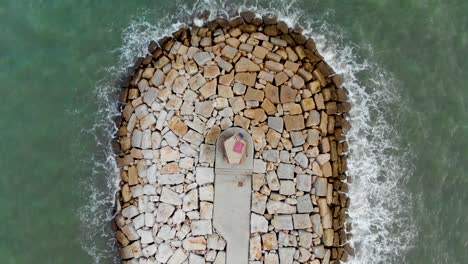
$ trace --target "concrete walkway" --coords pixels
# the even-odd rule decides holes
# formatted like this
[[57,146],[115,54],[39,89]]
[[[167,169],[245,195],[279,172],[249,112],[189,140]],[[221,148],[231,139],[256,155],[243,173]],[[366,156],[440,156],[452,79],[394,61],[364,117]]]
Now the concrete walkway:
[[[220,135],[217,141],[216,146],[215,177],[215,187],[214,210],[213,223],[214,227],[226,241],[227,245],[227,251],[226,264],[248,264],[249,260],[250,217],[252,176],[253,166],[253,142],[250,134],[239,128],[229,128]],[[247,142],[247,148],[244,154],[242,164],[228,164],[225,155],[223,141],[237,133],[243,133]]]

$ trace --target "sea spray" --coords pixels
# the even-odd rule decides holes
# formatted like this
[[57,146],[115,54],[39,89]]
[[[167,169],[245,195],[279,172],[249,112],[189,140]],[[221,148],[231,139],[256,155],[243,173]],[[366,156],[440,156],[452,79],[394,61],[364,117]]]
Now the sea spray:
[[[356,255],[349,263],[394,263],[401,259],[400,255],[408,249],[415,235],[414,228],[408,215],[410,196],[401,187],[411,172],[405,158],[398,146],[398,135],[391,125],[389,111],[398,98],[398,91],[386,73],[376,65],[363,60],[357,54],[359,48],[345,41],[343,32],[330,24],[329,17],[323,14],[312,16],[304,11],[296,1],[269,1],[265,3],[258,1],[253,5],[246,3],[240,6],[230,1],[199,1],[191,6],[178,1],[178,13],[153,21],[151,11],[135,19],[133,23],[122,32],[123,45],[112,53],[119,57],[118,65],[109,68],[108,76],[96,86],[96,92],[100,105],[95,128],[96,143],[104,150],[95,157],[94,172],[90,177],[105,177],[104,184],[97,186],[93,180],[88,186],[90,193],[89,204],[80,211],[86,237],[83,241],[83,247],[94,257],[97,263],[102,263],[102,259],[113,259],[117,261],[114,249],[114,239],[108,227],[112,218],[114,194],[118,189],[119,175],[114,156],[112,141],[117,130],[113,119],[120,114],[117,111],[118,86],[116,80],[126,73],[127,68],[133,65],[136,57],[145,56],[149,42],[169,35],[184,25],[194,23],[198,17],[213,19],[218,16],[229,17],[236,16],[241,10],[253,10],[259,15],[274,15],[290,25],[303,28],[306,35],[310,35],[316,40],[318,49],[328,63],[339,73],[344,75],[352,104],[351,119],[352,128],[348,135],[350,153],[348,163],[348,173],[353,179],[350,189],[351,206],[349,211],[350,221],[353,225],[353,235],[352,242],[356,248]],[[97,237],[107,239],[106,246],[93,244],[93,240]],[[364,81],[361,76],[367,76]]]

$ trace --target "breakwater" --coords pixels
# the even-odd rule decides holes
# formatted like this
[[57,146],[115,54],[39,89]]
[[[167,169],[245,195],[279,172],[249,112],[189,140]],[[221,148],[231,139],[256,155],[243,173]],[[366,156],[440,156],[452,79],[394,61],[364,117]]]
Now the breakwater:
[[300,29],[289,28],[287,24],[272,17],[259,18],[250,12],[242,12],[241,16],[231,20],[217,19],[199,27],[182,28],[171,36],[150,44],[148,57],[138,59],[133,75],[125,85],[122,97],[122,122],[118,133],[120,146],[118,158],[122,181],[115,220],[116,234],[123,263],[139,263],[146,260],[150,263],[224,263],[228,245],[212,226],[215,176],[214,169],[216,139],[222,131],[233,126],[242,128],[252,135],[255,153],[252,183],[249,253],[249,261],[263,263],[335,263],[346,260],[354,253],[347,241],[351,227],[346,221],[348,178],[346,174],[346,160],[347,146],[344,133],[351,127],[346,117],[350,107],[341,77],[328,66],[316,49],[314,41],[305,37]]

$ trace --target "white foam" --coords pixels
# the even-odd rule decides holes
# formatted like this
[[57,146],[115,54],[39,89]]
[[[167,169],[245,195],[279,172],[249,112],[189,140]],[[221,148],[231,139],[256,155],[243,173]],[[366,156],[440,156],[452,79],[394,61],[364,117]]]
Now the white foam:
[[[229,2],[203,0],[191,5],[178,2],[178,13],[161,18],[155,23],[148,22],[151,12],[135,19],[123,32],[123,46],[113,52],[120,57],[118,65],[110,68],[104,81],[97,85],[96,93],[101,104],[94,130],[97,144],[102,147],[103,152],[95,158],[95,177],[108,175],[100,188],[90,183],[90,204],[81,210],[82,222],[87,236],[83,239],[83,246],[95,259],[95,264],[111,257],[117,264],[116,253],[113,244],[115,240],[106,228],[112,219],[112,206],[114,199],[114,192],[118,190],[119,174],[111,147],[111,139],[117,129],[111,120],[117,116],[115,91],[119,89],[114,83],[115,79],[125,72],[126,68],[133,65],[136,57],[145,56],[149,42],[170,34],[187,23],[201,24],[203,20],[196,17],[207,13],[208,20],[220,16],[227,17],[238,14],[240,10],[254,10],[259,15],[274,15],[291,26],[299,26],[304,28],[304,33],[311,36],[316,40],[318,49],[327,62],[339,73],[344,75],[352,106],[351,115],[352,128],[348,135],[350,150],[348,174],[354,177],[350,189],[351,206],[349,212],[353,226],[353,237],[351,242],[356,248],[356,255],[349,263],[354,264],[397,263],[410,246],[416,234],[410,215],[410,196],[401,186],[410,173],[409,166],[405,161],[409,153],[398,147],[398,134],[389,119],[392,105],[398,98],[395,82],[378,66],[360,58],[356,52],[361,50],[347,41],[340,30],[326,21],[327,14],[306,14],[295,1],[277,0],[251,6],[245,4],[240,6]],[[108,240],[107,246],[93,244],[93,239]],[[357,76],[364,73],[369,76],[367,80],[362,80]]]

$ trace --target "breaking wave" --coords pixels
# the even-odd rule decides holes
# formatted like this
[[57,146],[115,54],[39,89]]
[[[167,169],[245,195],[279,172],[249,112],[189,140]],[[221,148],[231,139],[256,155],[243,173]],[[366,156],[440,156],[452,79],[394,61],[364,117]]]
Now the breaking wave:
[[[112,52],[119,57],[119,63],[115,66],[108,68],[107,75],[96,87],[96,95],[99,105],[95,126],[90,131],[95,137],[100,152],[93,157],[93,174],[83,187],[88,192],[89,200],[87,206],[80,209],[80,218],[84,228],[82,243],[83,247],[94,259],[96,263],[118,263],[114,244],[115,240],[110,229],[113,214],[114,195],[117,190],[120,178],[114,155],[112,142],[117,130],[114,120],[120,115],[117,109],[119,86],[118,81],[134,63],[136,58],[146,56],[148,43],[168,35],[185,25],[202,23],[202,19],[213,19],[219,16],[226,18],[236,16],[241,10],[253,10],[259,15],[274,15],[292,27],[297,26],[304,29],[304,34],[313,37],[317,43],[318,50],[336,72],[344,75],[352,106],[350,117],[352,127],[348,134],[349,150],[348,173],[352,178],[349,191],[351,202],[349,210],[349,219],[353,227],[351,242],[356,249],[356,254],[348,263],[355,264],[396,263],[402,260],[406,251],[410,248],[417,233],[410,215],[411,207],[411,196],[402,186],[411,173],[411,166],[406,162],[410,157],[410,151],[399,146],[398,134],[394,127],[399,116],[393,115],[398,98],[397,82],[378,65],[370,62],[372,58],[370,49],[356,46],[349,42],[342,31],[331,23],[329,14],[306,14],[297,2],[284,0],[264,1],[256,1],[254,5],[245,2],[241,5],[228,1],[198,1],[194,4],[186,4],[181,1],[176,2],[177,10],[175,14],[156,19],[152,11],[146,11],[138,17],[122,32],[123,45]],[[365,60],[357,54],[369,54],[369,58]]]

